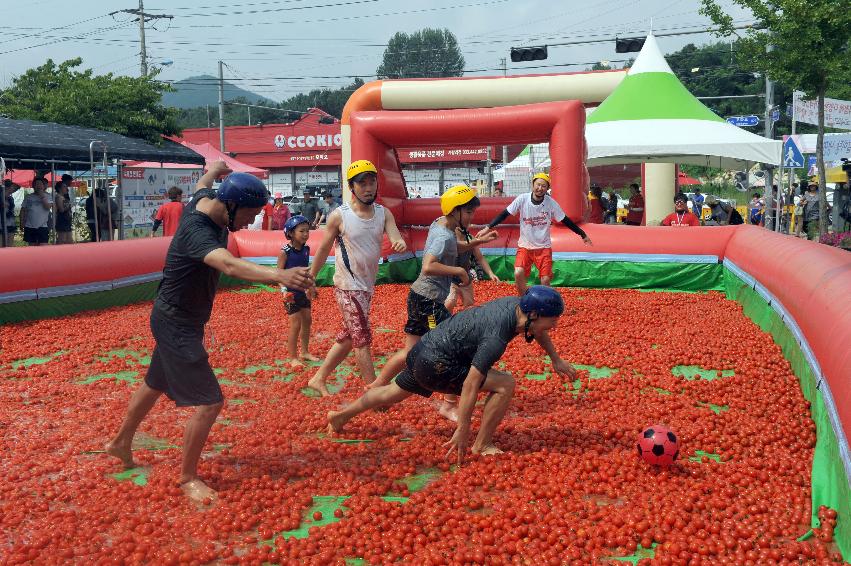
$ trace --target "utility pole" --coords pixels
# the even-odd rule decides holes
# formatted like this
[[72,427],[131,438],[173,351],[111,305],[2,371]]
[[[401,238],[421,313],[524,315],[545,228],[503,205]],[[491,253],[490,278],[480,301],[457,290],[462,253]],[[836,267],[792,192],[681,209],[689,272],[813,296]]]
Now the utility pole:
[[208,103],[206,106],[207,128],[211,128],[211,124],[210,107]]
[[506,77],[507,75],[507,59],[505,58],[501,58],[500,60],[502,69],[503,71],[503,76]]
[[[777,221],[775,209],[776,209],[776,199],[778,199],[779,195],[774,194],[773,188],[774,180],[774,166],[770,165],[766,167],[765,186],[765,195],[767,207],[766,219],[766,228],[773,230]],[[765,113],[764,126],[765,124],[764,137],[769,139],[773,139],[773,123],[772,119],[773,105],[773,96],[774,86],[767,73],[765,73]],[[769,43],[766,47],[766,52],[773,51],[773,46]],[[769,211],[771,218],[771,223],[768,222]]]
[[223,61],[218,61],[219,77],[219,123],[220,145],[220,151],[225,152],[225,136],[224,113],[224,91],[223,68]]
[[141,46],[140,53],[140,72],[142,77],[148,76],[148,68],[145,37],[145,22],[160,19],[173,19],[173,15],[161,15],[146,13],[144,11],[143,0],[139,0],[139,5],[138,9],[127,9],[111,12],[110,15],[118,13],[126,13],[136,15],[139,23],[140,41]]

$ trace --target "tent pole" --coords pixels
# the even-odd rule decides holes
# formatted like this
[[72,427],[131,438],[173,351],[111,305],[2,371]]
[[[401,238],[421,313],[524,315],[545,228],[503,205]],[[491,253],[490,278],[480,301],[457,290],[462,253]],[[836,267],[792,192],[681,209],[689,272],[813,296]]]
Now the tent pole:
[[[7,198],[5,184],[4,182],[0,202],[0,228],[2,231],[1,239],[2,237],[2,248],[8,247],[8,239],[6,219],[6,212]],[[0,156],[0,179],[4,179],[6,171],[5,160]]]
[[58,237],[55,227],[56,223],[57,210],[56,199],[57,195],[56,190],[56,174],[55,161],[51,159],[51,174],[52,194],[52,202],[51,206],[52,212],[52,218],[53,222],[51,227],[49,225],[50,235],[55,245]]

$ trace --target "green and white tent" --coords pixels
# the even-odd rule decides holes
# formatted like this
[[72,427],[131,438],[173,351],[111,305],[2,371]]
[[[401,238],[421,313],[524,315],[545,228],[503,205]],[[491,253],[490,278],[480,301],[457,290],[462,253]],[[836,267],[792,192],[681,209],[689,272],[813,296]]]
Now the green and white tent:
[[761,137],[730,124],[707,108],[685,88],[672,71],[660,51],[653,34],[647,37],[643,48],[622,82],[587,118],[588,166],[644,162],[685,163],[732,169],[743,169],[750,163],[781,164],[782,142]]

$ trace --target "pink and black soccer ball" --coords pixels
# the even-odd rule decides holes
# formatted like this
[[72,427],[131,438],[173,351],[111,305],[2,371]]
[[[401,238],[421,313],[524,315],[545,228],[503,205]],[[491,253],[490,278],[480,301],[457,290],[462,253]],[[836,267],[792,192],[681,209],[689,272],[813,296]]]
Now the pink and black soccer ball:
[[672,465],[679,455],[679,441],[677,437],[671,429],[662,425],[653,425],[644,429],[639,435],[637,444],[638,456],[649,464],[664,467]]

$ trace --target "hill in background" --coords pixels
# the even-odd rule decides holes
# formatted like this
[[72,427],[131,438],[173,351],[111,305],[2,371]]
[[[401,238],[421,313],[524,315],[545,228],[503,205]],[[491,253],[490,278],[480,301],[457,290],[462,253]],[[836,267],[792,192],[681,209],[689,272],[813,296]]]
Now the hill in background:
[[[202,107],[207,105],[214,106],[218,105],[218,78],[207,75],[189,77],[173,83],[174,92],[164,94],[162,102],[163,106],[172,107],[183,109]],[[242,99],[249,103],[270,104],[269,100],[252,92],[241,88],[225,81],[224,86],[224,100]]]

